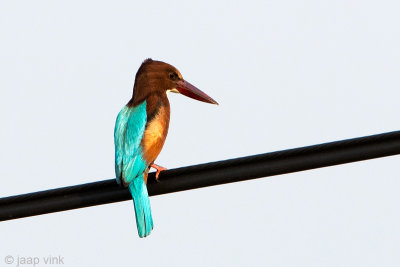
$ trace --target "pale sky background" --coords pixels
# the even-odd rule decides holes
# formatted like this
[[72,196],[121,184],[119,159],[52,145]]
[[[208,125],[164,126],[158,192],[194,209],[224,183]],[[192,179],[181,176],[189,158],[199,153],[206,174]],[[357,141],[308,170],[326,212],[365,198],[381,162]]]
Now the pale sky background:
[[[172,111],[169,135],[157,163],[171,168],[398,130],[400,74],[400,4],[396,1],[305,0],[263,1],[108,1],[2,1],[0,5],[0,178],[0,197],[114,178],[114,155],[113,132],[116,115],[131,96],[135,72],[146,57],[165,61],[177,67],[185,78],[218,101],[220,106],[209,105],[178,95],[170,95]],[[153,197],[151,202],[155,227],[149,238],[141,239],[137,235],[133,205],[130,201],[4,222],[0,222],[0,266],[17,266],[4,264],[4,257],[39,257],[44,267],[43,257],[62,255],[66,266],[355,266],[400,266],[400,203],[399,156],[357,163]]]

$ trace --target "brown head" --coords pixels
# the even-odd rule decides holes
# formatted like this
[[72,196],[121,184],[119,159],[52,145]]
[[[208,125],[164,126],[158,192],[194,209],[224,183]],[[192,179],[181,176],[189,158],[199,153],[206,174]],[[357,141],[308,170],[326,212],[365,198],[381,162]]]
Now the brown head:
[[134,106],[141,103],[153,94],[166,94],[168,91],[182,94],[197,100],[214,104],[218,104],[217,102],[188,82],[184,80],[180,72],[173,66],[164,62],[147,59],[142,64],[136,74],[132,100]]

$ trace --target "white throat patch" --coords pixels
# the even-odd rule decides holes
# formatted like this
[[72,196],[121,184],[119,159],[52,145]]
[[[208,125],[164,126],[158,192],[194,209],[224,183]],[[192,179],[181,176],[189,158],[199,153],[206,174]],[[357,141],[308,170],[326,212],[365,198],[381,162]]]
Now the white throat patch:
[[167,92],[178,93],[180,92],[175,88],[172,89],[168,89]]

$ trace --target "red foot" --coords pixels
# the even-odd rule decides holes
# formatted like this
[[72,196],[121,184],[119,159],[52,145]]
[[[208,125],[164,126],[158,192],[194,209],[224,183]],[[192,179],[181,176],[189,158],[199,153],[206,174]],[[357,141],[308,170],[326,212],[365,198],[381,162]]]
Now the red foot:
[[168,169],[164,167],[163,167],[153,163],[154,164],[152,164],[149,166],[157,170],[156,173],[155,178],[156,176],[156,180],[158,180],[160,172]]

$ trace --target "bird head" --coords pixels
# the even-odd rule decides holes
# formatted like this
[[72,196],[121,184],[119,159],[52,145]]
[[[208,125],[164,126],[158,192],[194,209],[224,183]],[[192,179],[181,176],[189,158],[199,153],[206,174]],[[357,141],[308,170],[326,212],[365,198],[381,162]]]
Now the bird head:
[[173,66],[164,62],[150,59],[146,59],[140,67],[136,75],[135,80],[133,96],[134,103],[139,103],[146,99],[150,94],[159,93],[165,94],[167,92],[179,93],[188,97],[204,102],[214,104],[219,104],[209,96],[188,82],[184,80],[180,72]]

